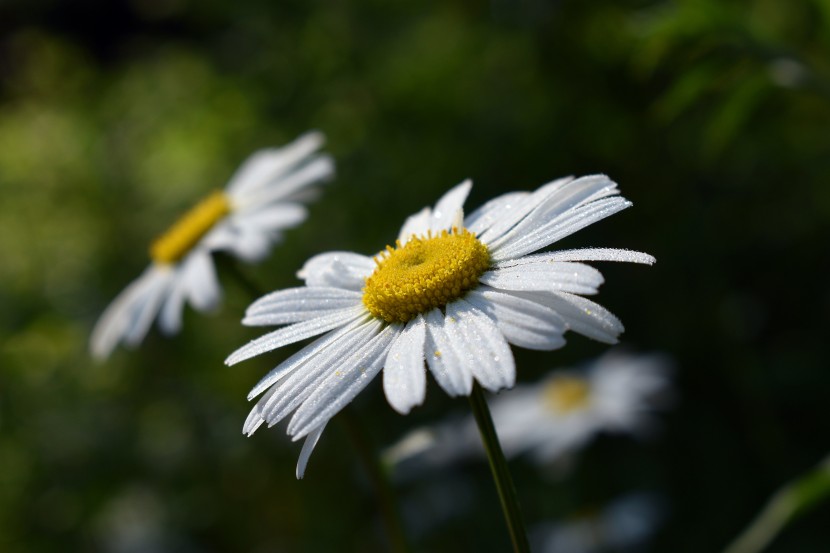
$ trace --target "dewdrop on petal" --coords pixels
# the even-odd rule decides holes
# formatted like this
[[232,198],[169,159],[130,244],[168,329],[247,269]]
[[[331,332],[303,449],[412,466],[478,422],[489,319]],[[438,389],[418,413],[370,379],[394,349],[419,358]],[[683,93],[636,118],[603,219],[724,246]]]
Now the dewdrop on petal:
[[619,195],[616,184],[603,175],[556,180],[532,192],[514,192],[495,198],[464,218],[462,208],[472,185],[468,180],[447,192],[432,209],[426,208],[407,219],[395,243],[373,258],[350,252],[331,252],[312,257],[298,274],[306,286],[271,292],[248,307],[243,325],[287,325],[248,343],[229,356],[225,363],[231,365],[300,340],[323,335],[268,373],[250,392],[249,400],[262,394],[242,429],[249,436],[264,422],[271,426],[292,415],[286,432],[295,440],[307,438],[296,473],[302,477],[310,452],[326,424],[383,369],[383,387],[390,406],[404,415],[423,401],[426,390],[426,365],[441,388],[451,396],[470,395],[474,379],[491,392],[514,386],[516,369],[509,345],[548,351],[565,345],[564,334],[568,329],[605,343],[614,343],[624,328],[616,316],[582,296],[596,294],[603,279],[599,272],[581,261],[621,261],[652,264],[655,258],[645,253],[617,249],[567,250],[533,254],[578,230],[632,205]]

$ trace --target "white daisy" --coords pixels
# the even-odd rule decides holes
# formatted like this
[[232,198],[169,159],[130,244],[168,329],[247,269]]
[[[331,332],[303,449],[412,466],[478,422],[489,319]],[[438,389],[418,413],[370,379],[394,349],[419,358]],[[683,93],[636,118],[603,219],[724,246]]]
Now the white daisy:
[[132,347],[141,342],[155,318],[164,334],[174,334],[180,329],[184,302],[189,302],[195,310],[204,311],[214,308],[222,297],[210,252],[224,251],[245,261],[254,262],[266,257],[272,245],[281,239],[283,230],[298,225],[307,217],[307,211],[303,203],[313,199],[317,191],[310,186],[329,178],[333,173],[333,162],[328,156],[315,153],[323,143],[323,134],[314,132],[305,134],[285,147],[258,151],[248,158],[233,176],[224,191],[216,191],[194,207],[150,246],[151,265],[114,300],[101,316],[92,333],[89,349],[96,358],[106,358],[120,341]]
[[[667,405],[671,391],[670,374],[673,366],[664,355],[633,355],[612,351],[581,369],[559,369],[539,383],[519,386],[490,400],[489,407],[505,455],[509,458],[528,452],[537,462],[547,464],[583,448],[597,435],[604,432],[646,436],[655,428],[654,413]],[[484,454],[474,419],[469,416],[430,428],[417,429],[389,448],[384,456],[388,464],[401,465],[404,472],[415,467],[441,466],[464,459]]]
[[582,228],[632,205],[618,194],[617,185],[602,174],[577,179],[567,178],[552,182],[532,192],[514,192],[495,198],[464,218],[461,210],[472,184],[468,180],[446,193],[432,209],[426,208],[406,220],[394,248],[390,246],[373,258],[349,252],[325,253],[310,259],[298,274],[307,286],[278,291],[262,297],[248,308],[243,325],[288,325],[256,339],[232,354],[225,363],[234,364],[279,347],[326,333],[272,370],[250,391],[249,400],[265,392],[250,414],[243,431],[251,435],[264,421],[271,426],[293,412],[287,431],[295,439],[306,438],[296,473],[302,477],[308,457],[327,423],[384,368],[383,387],[391,407],[404,414],[423,401],[426,387],[424,360],[438,383],[450,396],[470,395],[474,379],[491,392],[514,385],[515,367],[509,344],[547,351],[564,345],[563,333],[568,329],[611,344],[624,329],[616,316],[581,295],[595,294],[603,279],[598,270],[577,261],[624,261],[651,264],[655,258],[643,253],[614,249],[569,250],[529,255]]

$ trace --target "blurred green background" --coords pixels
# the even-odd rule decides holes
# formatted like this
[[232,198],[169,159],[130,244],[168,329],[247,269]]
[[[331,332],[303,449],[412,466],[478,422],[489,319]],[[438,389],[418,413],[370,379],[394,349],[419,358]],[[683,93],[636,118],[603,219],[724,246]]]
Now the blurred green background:
[[[166,340],[154,329],[137,351],[118,350],[107,363],[93,363],[86,350],[89,331],[106,304],[147,265],[147,244],[193,202],[225,183],[235,167],[256,148],[285,143],[309,128],[324,130],[339,173],[309,217],[265,263],[245,270],[265,291],[298,284],[293,274],[310,255],[335,248],[372,254],[393,239],[402,220],[467,176],[475,181],[468,209],[504,191],[534,188],[560,175],[606,172],[636,206],[566,240],[562,245],[626,247],[655,254],[654,268],[604,264],[606,283],[598,300],[626,322],[624,342],[634,350],[667,352],[675,358],[678,400],[656,441],[604,438],[584,452],[569,478],[551,481],[522,458],[512,463],[528,525],[567,516],[636,489],[657,492],[666,500],[666,517],[648,551],[718,552],[745,526],[776,487],[813,466],[830,449],[827,258],[830,223],[830,3],[820,0],[616,0],[387,2],[128,0],[1,0],[0,13],[0,550],[6,552],[99,551],[273,552],[383,551],[386,545],[370,486],[342,429],[332,423],[313,456],[304,481],[293,479],[298,449],[279,428],[242,437],[248,389],[291,348],[228,369],[221,362],[229,352],[261,332],[237,323],[251,297],[224,272],[225,302],[213,317],[186,312],[183,334]],[[486,465],[468,465],[459,479],[440,476],[395,487],[414,515],[412,541],[417,551],[506,550],[509,544]],[[390,444],[416,426],[466,409],[464,400],[451,400],[431,381],[425,406],[402,418],[386,405],[378,379],[354,404],[354,413],[378,448]],[[566,348],[553,353],[517,351],[520,382],[535,381],[552,368],[593,358],[607,348],[574,335]],[[830,542],[827,504],[788,527],[769,552],[825,552]],[[449,519],[430,521],[431,506],[418,495],[429,486],[453,490],[464,484],[471,499]]]

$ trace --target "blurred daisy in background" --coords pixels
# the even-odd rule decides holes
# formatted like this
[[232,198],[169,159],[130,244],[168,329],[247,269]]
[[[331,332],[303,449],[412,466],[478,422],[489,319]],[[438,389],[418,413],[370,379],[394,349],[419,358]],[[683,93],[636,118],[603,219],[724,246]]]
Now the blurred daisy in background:
[[426,387],[425,361],[437,383],[451,396],[470,395],[474,380],[490,391],[514,386],[515,364],[508,344],[539,350],[552,350],[565,345],[563,335],[568,329],[607,343],[614,343],[623,329],[621,322],[603,307],[581,296],[596,294],[603,279],[599,271],[578,261],[623,261],[650,264],[655,260],[648,254],[616,249],[581,249],[528,255],[631,205],[619,195],[616,183],[602,175],[556,180],[532,192],[514,192],[497,197],[464,218],[462,208],[472,185],[469,180],[453,188],[432,209],[426,208],[406,220],[395,244],[373,258],[349,252],[324,253],[309,260],[298,274],[307,286],[273,292],[248,307],[243,325],[289,325],[258,338],[233,353],[225,362],[232,364],[317,335],[326,334],[277,366],[252,389],[249,399],[265,393],[252,410],[243,428],[249,436],[264,422],[272,426],[293,412],[287,431],[295,440],[306,437],[296,473],[301,478],[308,458],[325,425],[384,368],[383,387],[391,407],[404,414],[424,400]]
[[665,510],[662,499],[653,493],[640,492],[626,495],[613,501],[604,508],[594,513],[580,515],[567,520],[539,525],[531,531],[531,540],[534,545],[533,550],[542,553],[596,553],[644,551],[648,542],[665,519]]
[[[520,385],[488,401],[503,450],[508,459],[527,452],[539,464],[548,464],[583,448],[597,435],[603,433],[629,434],[638,437],[646,437],[656,429],[655,413],[670,404],[672,366],[667,357],[659,354],[637,355],[611,351],[582,369],[559,369],[543,380],[533,385]],[[464,417],[430,428],[417,429],[386,450],[384,458],[388,464],[399,465],[398,473],[405,475],[420,471],[429,466],[438,466],[485,455],[473,417]]]
[[324,141],[322,133],[310,132],[284,147],[258,151],[248,158],[233,176],[224,191],[215,191],[189,211],[150,246],[151,265],[113,301],[98,320],[91,337],[90,348],[94,358],[106,358],[120,342],[132,347],[140,343],[156,318],[162,332],[169,335],[177,333],[181,326],[183,307],[185,303],[202,312],[215,308],[221,298],[221,291],[211,256],[212,252],[223,251],[247,262],[260,261],[267,256],[272,245],[281,240],[283,230],[294,227],[306,219],[307,211],[303,204],[314,198],[317,192],[312,186],[330,178],[335,170],[330,156],[316,153]]

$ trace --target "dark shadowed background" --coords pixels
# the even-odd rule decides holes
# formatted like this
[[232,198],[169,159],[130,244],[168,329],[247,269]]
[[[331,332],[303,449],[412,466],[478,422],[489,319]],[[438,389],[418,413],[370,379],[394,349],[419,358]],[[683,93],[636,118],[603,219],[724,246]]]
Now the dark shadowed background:
[[[638,489],[661,495],[667,514],[647,551],[689,553],[720,550],[743,528],[778,486],[815,465],[830,448],[827,258],[830,218],[830,4],[821,0],[674,0],[388,2],[129,0],[0,0],[0,549],[6,552],[103,551],[252,552],[383,551],[386,547],[372,491],[341,426],[331,424],[312,458],[304,481],[293,478],[299,448],[278,428],[243,437],[247,390],[291,348],[228,369],[221,360],[260,331],[238,324],[251,295],[220,270],[226,301],[213,317],[187,311],[182,335],[166,340],[154,329],[137,351],[118,350],[107,363],[92,363],[87,351],[88,334],[101,311],[148,263],[147,244],[191,204],[227,181],[234,168],[256,148],[283,144],[311,127],[325,131],[339,173],[310,215],[264,263],[244,270],[265,291],[298,284],[293,273],[314,253],[342,249],[371,254],[393,240],[402,221],[464,178],[475,179],[468,209],[506,191],[534,188],[558,176],[604,171],[636,206],[565,240],[561,245],[625,247],[655,254],[655,267],[601,264],[606,281],[598,300],[625,321],[623,341],[631,350],[668,352],[676,362],[677,403],[663,418],[663,433],[648,443],[608,436],[591,445],[568,478],[551,480],[522,458],[511,463],[528,525],[566,517]],[[486,464],[470,463],[459,472],[395,486],[410,515],[416,551],[503,551],[509,544]],[[425,405],[404,418],[387,406],[378,380],[356,400],[354,414],[379,449],[413,428],[467,408],[430,382]],[[553,368],[589,360],[607,347],[575,335],[556,353],[516,351],[520,382],[533,382]],[[772,553],[828,551],[827,504],[795,521],[768,550]],[[429,486],[450,491],[445,501],[467,497],[445,520],[418,498]]]

